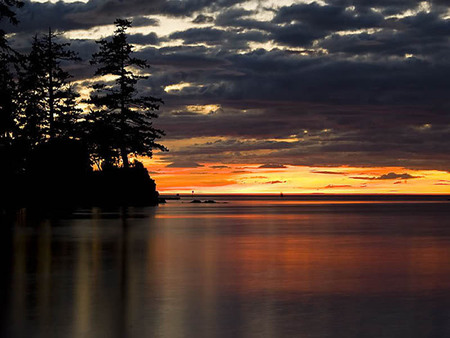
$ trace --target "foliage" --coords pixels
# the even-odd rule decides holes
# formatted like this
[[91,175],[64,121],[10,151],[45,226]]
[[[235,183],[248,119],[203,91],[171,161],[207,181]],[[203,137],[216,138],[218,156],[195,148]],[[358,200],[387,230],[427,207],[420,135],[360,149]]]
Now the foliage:
[[57,35],[50,30],[48,34],[39,37],[35,36],[32,45],[31,52],[24,57],[23,69],[20,73],[19,87],[20,97],[20,112],[18,119],[22,136],[26,138],[34,145],[51,138],[72,138],[77,136],[76,125],[81,111],[77,106],[76,100],[78,96],[74,91],[69,81],[72,76],[60,66],[62,61],[75,61],[79,60],[75,53],[67,49],[70,43],[58,43]]
[[[131,25],[130,21],[119,19],[115,21],[116,29],[111,40],[103,39],[97,42],[100,48],[99,52],[94,54],[92,59],[91,64],[98,66],[95,75],[105,77],[109,76],[114,78],[113,83],[100,83],[93,86],[94,91],[87,102],[95,107],[89,117],[91,134],[94,138],[92,142],[96,145],[96,154],[108,163],[120,157],[125,168],[129,167],[128,155],[132,154],[152,157],[153,149],[167,151],[165,147],[155,141],[165,134],[162,130],[153,127],[152,119],[159,116],[155,113],[163,102],[161,99],[150,96],[139,96],[137,86],[139,81],[148,78],[144,75],[139,75],[139,71],[149,67],[146,61],[132,56],[134,48],[127,41],[126,31]],[[94,132],[99,129],[104,132]]]
[[[20,170],[25,170],[32,154],[45,145],[66,144],[64,140],[78,140],[88,145],[92,161],[101,169],[117,167],[121,164],[126,168],[130,167],[129,158],[131,154],[152,157],[154,149],[168,150],[156,141],[165,134],[162,130],[154,128],[152,120],[158,116],[156,112],[164,101],[151,96],[140,95],[139,81],[148,78],[141,73],[149,67],[146,61],[133,56],[133,47],[127,41],[126,31],[132,24],[126,20],[116,20],[116,29],[111,39],[98,41],[99,51],[93,54],[91,64],[96,66],[93,90],[88,100],[90,111],[84,114],[79,106],[79,94],[75,91],[71,82],[72,75],[64,69],[68,64],[79,60],[77,54],[70,50],[70,45],[50,29],[47,34],[35,35],[32,41],[30,52],[21,56],[10,48],[5,38],[6,33],[0,30],[0,147],[7,145],[17,156]],[[0,0],[0,21],[7,20],[13,24],[18,23],[13,9],[22,7],[22,1]]]
[[15,115],[15,106],[16,84],[10,70],[10,59],[7,53],[0,52],[0,141],[8,143],[11,141],[15,128],[15,123],[14,119]]
[[[0,143],[10,143],[13,135],[15,125],[14,120],[15,104],[16,86],[12,72],[12,67],[14,62],[17,61],[16,54],[9,46],[6,37],[6,32],[2,29],[0,29]],[[6,19],[12,24],[16,25],[18,22],[14,8],[19,8],[23,6],[23,2],[14,0],[0,0],[0,23]]]
[[[16,25],[19,23],[16,17],[16,13],[14,11],[15,8],[20,8],[24,5],[24,1],[12,0],[0,0],[0,22],[4,21],[6,18],[11,24]],[[0,29],[0,49],[8,49],[8,44],[6,38],[6,32],[2,29]]]

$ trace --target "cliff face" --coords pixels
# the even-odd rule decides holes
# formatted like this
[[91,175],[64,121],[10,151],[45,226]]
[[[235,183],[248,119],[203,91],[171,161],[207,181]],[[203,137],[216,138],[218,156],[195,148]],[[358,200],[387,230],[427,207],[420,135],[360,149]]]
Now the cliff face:
[[51,207],[106,206],[156,205],[158,201],[158,194],[155,183],[150,177],[146,169],[142,167],[133,167],[128,169],[114,168],[100,172],[93,172],[89,165],[89,156],[86,148],[82,143],[70,140],[46,143],[27,156],[27,160],[15,166],[10,164],[17,160],[12,159],[14,151],[10,149],[3,149],[0,154],[8,164],[0,168],[0,182],[3,187],[0,198],[0,208],[10,206],[23,207],[27,206],[36,207]]

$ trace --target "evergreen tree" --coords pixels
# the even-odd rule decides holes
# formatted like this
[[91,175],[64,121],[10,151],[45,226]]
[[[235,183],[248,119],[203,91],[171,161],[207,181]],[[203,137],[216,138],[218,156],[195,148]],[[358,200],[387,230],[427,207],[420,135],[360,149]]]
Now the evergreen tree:
[[[0,143],[9,143],[11,140],[15,125],[14,119],[15,109],[15,104],[16,84],[12,72],[12,68],[17,59],[17,55],[9,46],[6,37],[6,32],[2,29],[0,29]],[[0,0],[0,23],[2,23],[6,20],[15,25],[18,23],[14,9],[19,8],[23,6],[23,2],[15,0]]]
[[60,43],[56,41],[57,35],[50,30],[48,34],[34,38],[30,52],[25,58],[23,70],[20,74],[20,98],[21,112],[18,118],[23,136],[29,140],[33,146],[47,139],[76,137],[76,124],[81,111],[77,106],[76,100],[78,96],[74,91],[69,81],[72,76],[62,68],[61,63],[65,61],[75,61],[80,60],[73,51],[68,50],[69,43]]
[[45,77],[45,71],[40,63],[41,51],[39,44],[38,36],[36,35],[33,40],[30,53],[23,58],[23,68],[19,73],[19,101],[19,112],[17,118],[19,126],[19,135],[22,140],[26,144],[31,148],[45,140],[46,136],[46,127],[47,115],[45,103],[46,91],[42,81]]
[[114,146],[117,142],[118,133],[110,116],[98,110],[94,111],[92,110],[86,117],[85,123],[82,129],[85,133],[84,140],[89,146],[89,150],[91,155],[91,159],[97,168],[102,170],[114,167],[119,162],[120,156],[119,150]]
[[[17,25],[18,21],[16,17],[16,13],[14,11],[15,8],[20,8],[24,5],[23,1],[13,0],[0,0],[0,22],[2,22],[6,19],[12,24]],[[8,44],[6,38],[6,32],[2,29],[0,29],[0,49],[8,49]]]
[[15,106],[16,84],[13,76],[11,72],[11,61],[8,54],[0,50],[0,143],[10,143],[15,129]]
[[104,127],[104,133],[99,130],[97,144],[104,144],[109,143],[109,150],[102,149],[104,153],[108,153],[110,158],[119,155],[125,168],[129,167],[128,155],[133,154],[151,157],[155,148],[166,152],[166,147],[154,142],[164,135],[163,131],[153,127],[152,120],[158,116],[155,112],[163,102],[161,99],[150,96],[139,96],[137,88],[138,81],[147,78],[147,76],[138,75],[138,70],[149,68],[147,61],[133,57],[133,47],[127,41],[126,31],[131,25],[130,21],[118,19],[115,21],[116,29],[110,41],[103,39],[97,42],[100,48],[99,52],[94,54],[91,63],[98,66],[95,76],[115,76],[114,83],[96,84],[88,102],[96,107],[97,111],[91,113],[92,129],[96,124]]

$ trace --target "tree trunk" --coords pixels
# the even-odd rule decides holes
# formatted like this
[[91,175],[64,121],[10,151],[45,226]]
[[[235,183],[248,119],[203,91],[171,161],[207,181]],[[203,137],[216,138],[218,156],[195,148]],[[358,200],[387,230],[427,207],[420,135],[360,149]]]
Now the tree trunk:
[[52,43],[52,35],[51,28],[49,28],[48,43],[48,69],[49,81],[48,79],[49,91],[49,135],[50,139],[53,139],[55,135],[54,126],[54,103],[53,80],[53,66]]
[[129,164],[128,155],[126,150],[123,146],[121,149],[121,155],[124,169],[125,168],[129,168],[130,166]]
[[123,48],[122,46],[121,65],[121,76],[120,80],[121,86],[121,119],[122,137],[122,141],[121,154],[123,165],[124,168],[128,168],[130,167],[128,159],[128,155],[125,144],[125,138],[126,138],[125,134],[126,130],[125,101],[125,86],[124,82],[125,74],[125,68],[124,53]]

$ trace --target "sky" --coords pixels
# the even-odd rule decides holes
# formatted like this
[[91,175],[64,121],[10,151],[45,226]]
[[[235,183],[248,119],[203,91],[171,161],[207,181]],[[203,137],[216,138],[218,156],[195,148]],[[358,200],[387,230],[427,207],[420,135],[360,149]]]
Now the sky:
[[51,27],[62,32],[84,61],[69,67],[78,89],[85,94],[94,70],[88,66],[91,54],[96,51],[95,39],[110,37],[114,29],[113,23],[116,18],[128,18],[134,22],[128,39],[135,45],[136,56],[147,59],[150,65],[149,78],[139,85],[141,91],[163,99],[165,103],[155,124],[168,134],[161,142],[171,150],[166,153],[155,153],[153,159],[142,159],[161,192],[172,193],[342,193],[450,193],[450,7],[445,0],[322,0],[318,1],[266,0],[104,0],[44,2],[26,0],[24,8],[18,11],[20,24],[9,29],[14,44],[19,50],[28,48],[32,36]]

